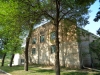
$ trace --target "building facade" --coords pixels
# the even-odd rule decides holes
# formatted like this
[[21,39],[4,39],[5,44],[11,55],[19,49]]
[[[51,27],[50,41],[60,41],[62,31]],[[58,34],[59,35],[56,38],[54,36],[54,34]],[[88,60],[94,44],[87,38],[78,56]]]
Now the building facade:
[[[84,35],[86,36],[81,35],[80,34],[78,38],[76,27],[74,24],[70,24],[70,26],[66,25],[69,23],[67,21],[67,24],[63,23],[64,22],[60,23],[59,28],[59,47],[60,51],[59,55],[60,61],[60,65],[63,66],[71,68],[73,67],[74,68],[79,68],[83,66],[83,65],[89,67],[93,66],[92,65],[91,56],[89,49],[89,43],[93,41],[95,38],[92,36],[96,36],[88,32],[87,34],[85,33]],[[51,23],[47,23],[35,29],[32,34],[30,41],[29,50],[29,62],[32,63],[41,64],[50,65],[54,65],[55,63],[55,52],[56,48],[55,41],[56,36],[55,33],[55,28],[53,24]],[[80,42],[78,42],[78,39],[80,39]]]
[[[76,27],[73,23],[65,22],[66,23],[62,22],[61,22],[59,26],[59,47],[60,51],[59,55],[60,61],[60,65],[63,66],[70,68],[80,68],[84,66],[89,67],[91,67],[93,63],[97,62],[89,50],[89,43],[90,43],[97,38],[99,38],[93,34],[82,29],[81,30],[80,32],[77,32],[77,28]],[[56,37],[55,32],[55,27],[52,23],[48,22],[50,23],[47,23],[33,30],[30,41],[29,46],[29,63],[40,64],[51,65],[55,65],[55,53],[56,49],[55,40]],[[21,57],[20,59],[20,63],[24,61],[23,59],[25,58]],[[81,32],[86,31],[83,33]]]

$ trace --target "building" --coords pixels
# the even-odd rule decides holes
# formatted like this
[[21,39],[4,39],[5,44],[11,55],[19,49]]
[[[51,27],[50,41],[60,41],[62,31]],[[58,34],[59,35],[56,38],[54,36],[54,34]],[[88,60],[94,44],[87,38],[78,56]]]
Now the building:
[[[83,66],[90,67],[91,67],[94,62],[95,64],[95,60],[93,59],[89,50],[89,43],[96,39],[97,37],[98,39],[98,37],[89,32],[88,32],[84,30],[79,28],[77,28],[81,30],[81,33],[80,31],[78,35],[78,33],[76,29],[77,29],[75,25],[72,23],[67,22],[65,23],[61,22],[59,26],[59,45],[60,51],[59,55],[60,59],[60,65],[63,66],[70,68],[79,68]],[[41,64],[50,65],[54,65],[55,63],[55,49],[56,51],[55,40],[56,37],[55,32],[55,28],[53,24],[49,22],[50,23],[47,23],[39,27],[34,30],[33,31],[32,35],[31,36],[29,47],[29,63]],[[22,58],[21,60],[23,60]],[[85,35],[82,35],[83,34]]]

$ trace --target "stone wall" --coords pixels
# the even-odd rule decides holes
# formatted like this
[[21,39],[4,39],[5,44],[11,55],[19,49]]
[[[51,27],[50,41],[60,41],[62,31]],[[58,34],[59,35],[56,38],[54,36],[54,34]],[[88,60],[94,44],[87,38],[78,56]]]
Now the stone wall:
[[[53,40],[50,39],[50,33],[54,31],[55,31],[54,25],[50,24],[52,23],[48,23],[44,25],[35,29],[33,32],[32,37],[30,41],[29,53],[31,60],[32,63],[40,64],[53,65],[55,64],[55,53],[51,53],[51,46],[54,45],[55,45],[55,39]],[[80,66],[79,55],[78,44],[76,38],[77,37],[75,31],[76,31],[75,27],[76,29],[75,25],[71,25],[70,28],[66,27],[65,28],[63,23],[60,23],[59,33],[60,49],[60,62],[61,66],[64,66],[72,68],[72,67],[75,68],[79,68]],[[44,35],[45,39],[45,41],[41,43],[40,42],[40,36],[43,35]],[[36,48],[36,53],[34,54],[32,54],[32,48]],[[36,38],[36,44],[32,44],[33,38]]]

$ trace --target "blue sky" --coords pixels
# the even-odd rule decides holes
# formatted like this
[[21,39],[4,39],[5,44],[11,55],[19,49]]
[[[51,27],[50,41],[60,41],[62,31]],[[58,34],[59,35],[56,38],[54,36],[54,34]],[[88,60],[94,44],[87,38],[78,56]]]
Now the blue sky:
[[93,19],[95,18],[96,14],[99,9],[98,9],[100,5],[99,0],[98,0],[90,7],[91,13],[89,14],[90,16],[89,20],[90,24],[86,25],[84,28],[85,30],[89,30],[88,31],[93,33],[97,35],[96,32],[100,26],[100,19],[98,22],[94,22]]

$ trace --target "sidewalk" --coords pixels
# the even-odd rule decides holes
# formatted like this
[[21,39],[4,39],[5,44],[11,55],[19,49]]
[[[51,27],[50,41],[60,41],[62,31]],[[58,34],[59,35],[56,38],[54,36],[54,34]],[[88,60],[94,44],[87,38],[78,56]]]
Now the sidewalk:
[[0,70],[0,75],[8,75],[6,74]]
[[9,75],[1,70],[0,71],[0,75]]

